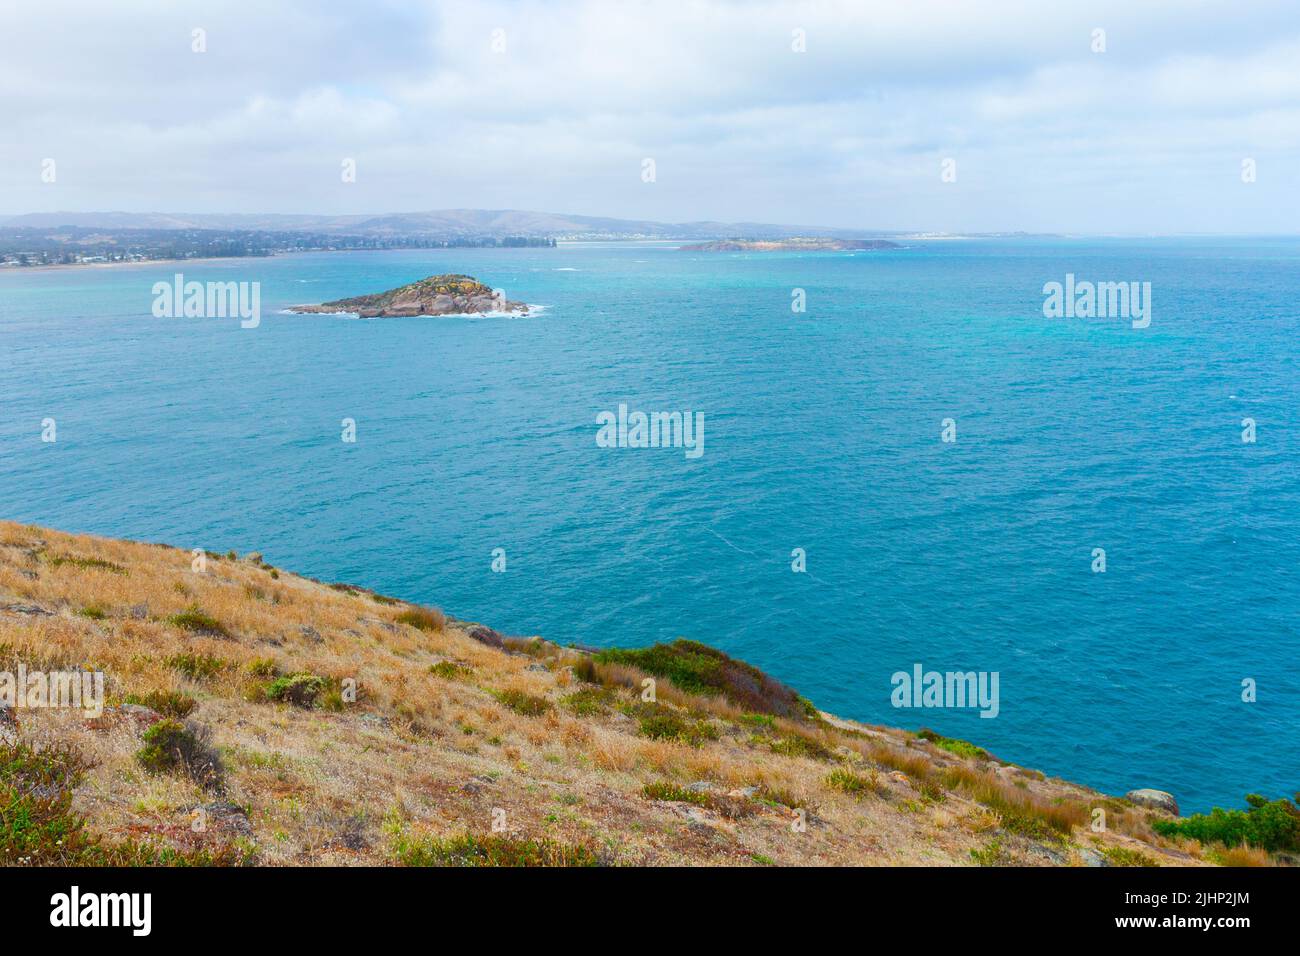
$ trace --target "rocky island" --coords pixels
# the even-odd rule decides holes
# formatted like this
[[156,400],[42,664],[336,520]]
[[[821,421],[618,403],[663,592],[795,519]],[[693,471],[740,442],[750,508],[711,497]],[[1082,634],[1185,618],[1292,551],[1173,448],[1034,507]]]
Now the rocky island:
[[364,295],[313,305],[292,306],[288,311],[299,314],[356,314],[362,318],[387,317],[444,316],[504,312],[528,315],[528,304],[509,300],[472,277],[458,274],[443,274],[433,276],[384,292]]
[[902,248],[899,244],[883,239],[854,240],[848,239],[796,237],[786,239],[766,240],[731,239],[697,243],[680,246],[680,251],[737,252],[810,251],[869,251]]

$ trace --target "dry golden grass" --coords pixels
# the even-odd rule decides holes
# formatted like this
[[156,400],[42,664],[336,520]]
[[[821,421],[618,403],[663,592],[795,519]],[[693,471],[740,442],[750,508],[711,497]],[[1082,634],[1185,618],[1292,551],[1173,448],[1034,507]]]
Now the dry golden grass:
[[[510,639],[505,651],[480,643],[439,611],[387,599],[359,588],[325,585],[257,562],[207,556],[201,569],[190,550],[95,538],[0,522],[0,670],[21,659],[29,669],[91,668],[105,673],[110,710],[95,723],[65,712],[25,711],[19,715],[24,738],[72,742],[97,764],[74,797],[95,832],[113,838],[144,834],[167,842],[187,832],[193,807],[234,803],[247,815],[247,826],[213,826],[203,839],[238,843],[263,864],[389,863],[400,859],[397,848],[467,834],[485,835],[501,818],[510,839],[586,848],[605,862],[660,864],[931,864],[967,865],[994,833],[1029,864],[1052,861],[1032,847],[1067,844],[1087,828],[1089,808],[1110,798],[1028,773],[1006,778],[996,767],[924,746],[908,733],[844,721],[756,718],[724,699],[690,694],[661,679],[654,683],[656,704],[641,699],[647,674],[538,639]],[[117,705],[152,694],[183,694],[195,699],[188,723],[210,732],[224,771],[219,791],[178,776],[148,774],[136,761],[142,728]],[[1119,810],[1111,817],[1124,840],[1163,862],[1200,862],[1152,837],[1141,810]],[[311,708],[267,699],[272,681],[295,675],[320,678],[325,689]],[[691,741],[640,735],[646,707],[710,731]],[[697,803],[646,799],[647,783],[666,793],[692,785],[717,797]],[[577,714],[561,704],[567,694],[601,686],[604,703]]]
[[1213,855],[1216,862],[1220,865],[1230,867],[1267,867],[1275,865],[1269,854],[1263,849],[1244,846],[1216,850]]

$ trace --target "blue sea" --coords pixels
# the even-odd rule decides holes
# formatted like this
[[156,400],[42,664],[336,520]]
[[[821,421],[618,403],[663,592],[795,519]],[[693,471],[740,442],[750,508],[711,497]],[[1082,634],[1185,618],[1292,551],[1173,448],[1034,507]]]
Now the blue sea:
[[[1186,812],[1240,804],[1247,791],[1289,796],[1300,784],[1300,239],[1056,239],[914,240],[898,251],[859,253],[701,253],[662,243],[563,244],[553,249],[390,251],[118,267],[7,271],[0,275],[0,516],[74,531],[265,554],[274,565],[324,579],[354,582],[513,633],[608,647],[694,637],[758,665],[837,715],[971,739],[1003,758],[1112,792],[1149,786],[1174,792]],[[527,317],[362,320],[280,314],[286,306],[378,291],[440,272],[466,273],[542,309]],[[260,281],[262,321],[154,318],[152,285],[180,271],[188,281]],[[891,675],[913,669],[999,673],[999,716],[982,720],[974,709],[902,709],[891,706]],[[1043,285],[1076,280],[1151,282],[1152,322],[1143,330],[1122,319],[1045,319]],[[597,447],[597,416],[624,403],[634,410],[704,413],[704,451]],[[56,419],[57,442],[40,441],[44,418]],[[356,443],[341,441],[342,419],[356,420]],[[807,573],[792,571],[793,549],[805,549]],[[492,572],[493,549],[505,549],[506,571]],[[1244,418],[1256,421],[1256,442],[1242,441]],[[1106,572],[1093,573],[1094,548],[1105,550]],[[1242,701],[1244,680],[1256,681],[1257,701]],[[794,289],[806,294],[806,312],[791,311]],[[941,440],[943,420],[954,421],[957,441]]]

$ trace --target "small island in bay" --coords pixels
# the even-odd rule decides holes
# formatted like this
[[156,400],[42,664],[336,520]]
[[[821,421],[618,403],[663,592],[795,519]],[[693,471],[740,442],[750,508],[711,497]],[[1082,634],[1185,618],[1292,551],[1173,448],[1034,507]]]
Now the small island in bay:
[[888,240],[878,239],[859,240],[828,238],[792,237],[784,239],[766,240],[731,239],[697,243],[680,246],[680,251],[737,252],[810,251],[864,251],[902,248],[898,244]]
[[362,318],[386,317],[446,316],[500,312],[527,315],[530,309],[526,303],[509,300],[472,277],[458,274],[444,274],[432,276],[385,292],[364,295],[313,305],[292,306],[288,311],[299,314],[356,314]]

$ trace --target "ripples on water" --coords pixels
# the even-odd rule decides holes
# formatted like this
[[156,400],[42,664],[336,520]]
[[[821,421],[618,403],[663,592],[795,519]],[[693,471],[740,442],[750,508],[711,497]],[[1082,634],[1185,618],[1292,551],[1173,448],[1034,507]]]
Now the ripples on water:
[[[640,644],[690,635],[769,669],[833,713],[973,739],[1005,758],[1115,792],[1146,785],[1174,791],[1187,811],[1239,802],[1245,791],[1291,794],[1300,762],[1297,596],[1300,500],[1296,415],[1300,241],[1006,241],[922,243],[904,251],[853,255],[701,254],[650,244],[576,245],[556,249],[343,253],[185,265],[186,278],[262,282],[262,327],[243,331],[235,321],[153,319],[151,284],[178,271],[171,265],[1,274],[0,512],[19,521],[218,550],[261,550],[279,566],[434,604],[507,631],[594,644]],[[437,272],[465,272],[546,310],[530,319],[354,320],[277,314],[284,306],[380,290]],[[1065,276],[1153,283],[1154,322],[1141,332],[1122,322],[1043,319],[1041,286]],[[1001,715],[892,709],[890,675],[919,662],[932,669],[1001,672]],[[705,455],[696,461],[675,450],[598,450],[594,416],[623,402],[636,409],[705,412]],[[57,418],[59,442],[39,443],[40,419]],[[1107,549],[1107,574],[1089,572],[1093,547]],[[1257,419],[1259,442],[1242,444],[1240,420]],[[357,444],[339,441],[342,418],[357,419]],[[794,547],[807,549],[808,575],[789,570]],[[1259,702],[1239,701],[1245,677],[1259,681]],[[490,552],[505,547],[509,571],[490,573]],[[939,441],[940,421],[956,419],[958,442]],[[807,290],[807,313],[790,312],[793,288]]]

